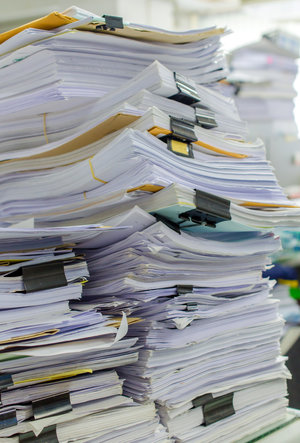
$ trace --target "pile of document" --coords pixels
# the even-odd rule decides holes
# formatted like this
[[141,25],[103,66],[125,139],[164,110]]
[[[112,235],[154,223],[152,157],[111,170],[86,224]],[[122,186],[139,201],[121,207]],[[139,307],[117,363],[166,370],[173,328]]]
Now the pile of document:
[[[131,399],[122,395],[122,381],[114,368],[135,362],[138,357],[137,338],[124,338],[128,328],[126,317],[107,316],[95,311],[78,312],[70,308],[70,304],[81,299],[83,286],[89,278],[87,263],[79,249],[75,251],[70,245],[76,237],[80,242],[94,239],[108,232],[110,228],[92,227],[73,227],[72,230],[52,229],[47,230],[21,229],[1,230],[0,278],[1,294],[1,356],[0,360],[1,376],[0,441],[34,441],[36,436],[47,441],[84,441],[114,441],[122,434],[122,441],[132,442],[138,437],[147,438],[151,441],[165,441],[166,435],[163,427],[159,425],[154,404],[138,405]],[[158,439],[152,440],[153,434]]]
[[231,59],[231,72],[229,78],[231,84],[229,88],[236,96],[236,102],[242,118],[249,121],[251,133],[261,135],[266,145],[268,156],[275,168],[277,177],[283,187],[298,183],[298,168],[295,164],[294,156],[299,150],[300,143],[297,136],[298,132],[294,114],[295,100],[297,93],[295,87],[295,80],[298,73],[298,59],[300,55],[300,41],[298,37],[287,33],[281,30],[277,30],[264,35],[258,42],[239,48],[233,52]]
[[[163,207],[168,206],[171,198],[176,203],[177,197],[188,206],[193,205],[194,198],[193,189],[217,195],[233,202],[232,217],[246,218],[256,226],[273,226],[284,220],[293,224],[298,224],[299,209],[285,213],[282,208],[291,205],[279,186],[271,166],[265,157],[264,146],[260,139],[251,140],[244,123],[240,121],[233,101],[210,89],[198,86],[193,82],[174,74],[158,62],[154,62],[139,75],[96,102],[93,117],[72,129],[68,127],[68,134],[58,140],[50,142],[47,130],[43,125],[44,117],[38,114],[33,117],[45,134],[36,136],[41,145],[33,147],[37,140],[29,134],[22,136],[26,124],[31,124],[31,119],[24,114],[21,121],[13,119],[8,126],[7,138],[0,143],[0,176],[3,192],[1,196],[0,223],[4,226],[34,217],[38,226],[56,225],[63,223],[72,224],[97,223],[138,205],[149,212],[158,211],[163,200]],[[262,207],[274,208],[274,212],[248,211],[248,207]],[[61,119],[60,114],[48,112],[47,118]],[[79,124],[72,113],[70,117],[73,123]],[[85,107],[79,111],[85,116]],[[181,102],[194,102],[193,106]],[[16,128],[20,127],[20,139]],[[128,106],[135,106],[129,112]]]
[[270,233],[251,232],[214,234],[209,232],[196,235],[175,231],[159,221],[146,229],[99,251],[91,251],[87,256],[90,270],[94,276],[85,287],[82,301],[73,303],[74,308],[85,309],[97,308],[108,314],[124,313],[145,319],[129,327],[129,337],[139,337],[138,345],[142,346],[138,362],[121,368],[119,372],[124,381],[125,393],[140,402],[156,401],[160,415],[170,434],[179,441],[234,441],[252,432],[254,427],[282,419],[285,413],[286,395],[285,378],[288,374],[284,366],[284,359],[279,356],[279,340],[283,323],[277,312],[277,301],[269,297],[270,283],[261,277],[261,272],[270,261],[268,255],[279,248],[279,239]]
[[[237,83],[237,104],[242,116],[248,121],[273,120],[293,120],[293,98],[297,95],[293,84],[298,71],[297,62],[297,58],[300,54],[300,41],[294,36],[285,34],[281,31],[274,31],[263,36],[260,41],[237,49],[232,53],[231,67],[232,71],[230,75],[229,79]],[[294,43],[293,47],[282,46],[282,42],[290,40]]]
[[[220,36],[225,33],[224,29],[209,28],[189,33],[168,33],[121,22],[116,28],[123,27],[126,38],[115,38],[118,32],[102,33],[100,40],[97,31],[101,31],[101,24],[95,27],[91,24],[86,27],[88,32],[79,32],[67,29],[46,32],[40,29],[24,29],[1,44],[0,55],[3,55],[0,63],[1,69],[0,78],[3,83],[3,92],[0,109],[0,115],[6,117],[8,113],[27,110],[45,112],[56,110],[72,109],[77,105],[93,105],[95,99],[116,88],[139,73],[154,60],[162,62],[172,71],[180,70],[181,73],[188,76],[200,84],[209,84],[226,77],[226,65],[223,53],[220,49]],[[47,25],[54,19],[50,15]],[[74,10],[72,14],[77,15],[81,12]],[[103,18],[94,18],[103,23]],[[14,84],[14,94],[10,87]],[[30,41],[36,44],[25,45]],[[133,31],[137,36],[130,36]],[[86,18],[92,15],[87,12]],[[183,44],[171,45],[175,42]],[[30,31],[30,40],[27,38]]]
[[269,256],[280,248],[279,238],[270,230],[275,226],[299,226],[300,210],[286,198],[265,155],[264,142],[248,133],[247,125],[240,118],[233,99],[220,94],[217,83],[227,72],[219,38],[227,32],[216,27],[179,34],[122,22],[122,18],[96,15],[72,6],[65,14],[55,14],[0,36],[0,78],[4,80],[0,106],[1,121],[0,156],[0,232],[2,261],[3,321],[0,366],[2,413],[0,441],[33,441],[35,435],[61,442],[214,442],[232,442],[284,419],[286,407],[286,379],[289,375],[278,347],[283,324],[278,312],[278,302],[271,297],[273,283],[261,274],[271,263]]

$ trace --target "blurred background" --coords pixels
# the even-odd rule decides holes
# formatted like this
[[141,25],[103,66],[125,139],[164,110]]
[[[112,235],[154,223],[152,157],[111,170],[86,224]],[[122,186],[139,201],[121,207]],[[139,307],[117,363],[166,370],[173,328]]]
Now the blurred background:
[[[300,83],[299,66],[300,44],[300,0],[109,0],[76,0],[76,5],[100,15],[105,14],[122,16],[124,21],[149,25],[176,31],[207,27],[215,25],[228,27],[233,32],[222,40],[228,59],[228,77],[219,83],[219,88],[222,93],[235,98],[241,117],[248,122],[251,135],[261,137],[265,143],[268,157],[275,169],[278,180],[294,203],[300,205]],[[282,352],[289,356],[288,366],[293,374],[293,381],[289,383],[290,405],[300,409],[300,315],[299,311],[300,289],[300,225],[298,230],[281,232],[283,250],[273,258],[274,267],[266,274],[277,281],[274,291],[275,296],[281,300],[281,312],[286,320],[285,334],[282,339]],[[19,0],[1,1],[0,32],[4,31],[47,14],[54,10],[62,12],[72,5],[69,0]]]

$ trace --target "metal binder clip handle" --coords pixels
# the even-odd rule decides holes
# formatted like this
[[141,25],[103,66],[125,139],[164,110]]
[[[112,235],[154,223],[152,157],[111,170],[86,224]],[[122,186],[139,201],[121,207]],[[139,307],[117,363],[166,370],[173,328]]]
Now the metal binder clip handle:
[[170,117],[170,128],[174,137],[187,142],[194,142],[198,140],[194,130],[195,129],[195,125],[191,122],[184,119],[171,116]]
[[105,15],[101,16],[105,19],[105,24],[100,24],[102,25],[97,26],[97,29],[100,29],[114,31],[117,29],[124,29],[123,18],[118,16]]
[[56,395],[43,398],[32,402],[33,415],[36,420],[39,419],[56,415],[67,413],[72,411],[72,405],[70,400],[70,396],[69,392],[64,392],[64,393]]
[[191,105],[200,101],[200,98],[197,91],[193,85],[191,85],[187,78],[186,78],[182,75],[175,72],[174,73],[174,77],[177,89],[178,89],[178,93],[168,98],[178,101],[187,105]]
[[197,105],[195,108],[195,115],[196,123],[202,127],[206,129],[211,129],[217,127],[218,125],[216,121],[214,112],[205,106],[201,105]]
[[18,424],[16,413],[16,410],[12,409],[4,412],[0,412],[0,430],[5,429],[10,427],[15,426]]
[[176,296],[184,295],[189,293],[193,293],[193,285],[177,285],[176,288]]
[[207,426],[235,414],[235,410],[233,404],[233,399],[234,393],[232,392],[212,399],[212,400],[204,404],[203,407],[204,425]]
[[195,224],[205,225],[211,227],[216,227],[216,224],[225,220],[231,220],[230,207],[230,201],[212,194],[207,193],[203,191],[195,190],[195,204],[196,208],[186,212],[179,214],[179,218],[185,221],[189,221]]
[[26,266],[22,268],[23,282],[26,293],[55,288],[65,286],[68,284],[65,274],[64,269],[64,263],[60,261],[55,262],[49,262]]
[[186,311],[196,311],[198,308],[198,304],[195,302],[188,302],[184,305],[186,305]]
[[197,141],[198,139],[195,133],[194,129],[195,125],[191,122],[181,118],[170,116],[170,128],[172,133],[161,138],[161,140],[167,143],[168,149],[177,155],[192,158],[194,158],[193,149],[191,142]]

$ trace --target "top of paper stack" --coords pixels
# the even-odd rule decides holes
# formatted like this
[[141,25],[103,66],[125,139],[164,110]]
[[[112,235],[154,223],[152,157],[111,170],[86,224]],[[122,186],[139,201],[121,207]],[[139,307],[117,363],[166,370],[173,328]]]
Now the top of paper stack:
[[219,28],[213,27],[182,32],[175,32],[148,26],[129,23],[123,23],[123,20],[119,17],[105,15],[101,16],[91,16],[89,12],[74,6],[61,13],[55,11],[50,14],[18,27],[0,34],[0,43],[4,42],[15,35],[26,29],[33,28],[47,30],[51,30],[74,23],[72,28],[88,31],[99,32],[139,40],[176,44],[195,42],[207,38],[225,33],[225,28]]

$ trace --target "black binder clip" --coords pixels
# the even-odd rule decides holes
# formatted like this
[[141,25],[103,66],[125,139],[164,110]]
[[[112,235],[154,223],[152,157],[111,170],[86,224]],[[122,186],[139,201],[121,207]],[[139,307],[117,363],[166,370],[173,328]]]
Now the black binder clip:
[[177,155],[187,157],[194,158],[193,150],[191,142],[197,141],[198,140],[195,134],[194,129],[194,124],[186,120],[170,116],[170,127],[172,134],[162,137],[161,140],[167,143],[168,149],[173,152]]
[[96,28],[97,29],[107,30],[114,31],[117,29],[124,29],[123,19],[122,17],[107,15],[103,15],[102,17],[104,18],[105,22],[105,24],[98,25]]
[[174,296],[186,295],[184,294],[192,293],[193,291],[193,285],[177,285],[176,288],[176,295]]
[[49,289],[58,288],[58,287],[67,286],[67,282],[64,270],[64,263],[61,261],[54,261],[52,262],[42,263],[34,265],[22,267],[23,282],[26,293]]
[[185,304],[186,308],[186,311],[196,311],[198,308],[198,304],[195,302],[189,302]]
[[197,408],[202,406],[207,403],[213,400],[213,397],[211,393],[207,393],[192,400],[193,408]]
[[235,89],[234,91],[234,95],[237,95],[235,96],[239,95],[240,92],[242,88],[242,83],[240,82],[236,82],[234,85]]
[[233,392],[213,398],[212,394],[205,394],[195,398],[192,402],[193,404],[193,408],[197,408],[202,407],[203,413],[203,422],[204,426],[210,425],[225,418],[235,414],[235,411],[233,405]]
[[195,119],[197,124],[202,127],[206,129],[210,129],[214,128],[218,126],[216,121],[214,112],[209,109],[209,108],[203,105],[198,104],[195,108]]
[[187,120],[170,116],[170,126],[172,133],[173,136],[183,141],[194,142],[198,140],[194,130],[195,127],[193,123]]
[[32,402],[32,407],[33,413],[35,420],[41,419],[47,417],[67,413],[72,411],[72,405],[70,400],[70,396],[69,391],[61,394],[53,396],[43,398]]
[[14,385],[13,380],[11,375],[7,373],[0,373],[0,392],[5,390],[9,387]]
[[168,98],[178,101],[187,105],[190,105],[196,103],[200,101],[200,98],[194,86],[191,85],[188,80],[182,75],[175,72],[174,73],[174,77],[178,91],[178,93]]
[[230,201],[214,195],[207,193],[203,191],[195,190],[195,203],[196,209],[190,210],[183,213],[179,214],[179,218],[186,222],[191,222],[194,224],[204,225],[215,228],[217,223],[221,222],[225,220],[231,220],[230,207]]
[[56,425],[50,425],[52,426],[45,427],[39,435],[37,436],[31,431],[23,434],[19,434],[19,443],[34,443],[32,442],[39,443],[59,443],[59,441],[57,437],[56,429]]
[[181,234],[180,227],[178,224],[174,222],[159,214],[154,213],[153,215],[156,219],[158,223],[160,221],[163,223],[171,229],[178,233],[179,234]]
[[16,415],[16,410],[9,410],[11,411],[0,412],[0,430],[4,429],[17,425],[18,423]]
[[233,393],[230,393],[214,398],[210,401],[204,404],[203,407],[204,425],[207,426],[235,414],[233,403]]
[[243,82],[239,81],[229,81],[230,86],[233,88],[233,92],[235,96],[239,95],[240,92],[242,88],[243,84]]
[[275,44],[277,44],[280,36],[281,32],[277,30],[275,30],[265,33],[262,34],[262,38],[263,38],[270,41]]

